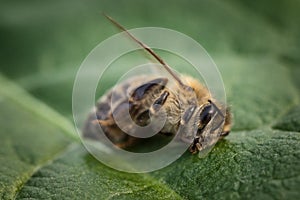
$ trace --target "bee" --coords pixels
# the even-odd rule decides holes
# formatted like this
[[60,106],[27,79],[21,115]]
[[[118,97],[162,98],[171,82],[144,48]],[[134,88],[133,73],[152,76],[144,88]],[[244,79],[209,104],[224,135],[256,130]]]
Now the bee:
[[173,72],[171,68],[161,57],[145,44],[139,40],[113,19],[105,14],[105,17],[126,34],[135,42],[139,45],[150,55],[159,62],[161,67],[165,69],[171,77],[175,80],[175,84],[170,84],[169,78],[158,76],[136,76],[122,82],[109,91],[98,100],[94,109],[89,116],[83,130],[83,137],[94,140],[101,140],[101,136],[99,133],[99,124],[107,137],[117,146],[121,148],[131,147],[138,142],[140,138],[127,134],[125,130],[120,128],[116,122],[115,117],[122,118],[129,112],[131,119],[125,125],[126,130],[131,130],[135,128],[134,124],[140,126],[146,126],[151,122],[151,118],[160,118],[162,114],[162,109],[166,114],[166,120],[162,128],[159,133],[168,136],[173,136],[177,134],[181,126],[181,132],[180,139],[189,144],[189,151],[194,154],[213,146],[218,141],[230,133],[231,125],[231,114],[229,108],[216,101],[211,95],[207,88],[197,80],[187,75],[179,75]]

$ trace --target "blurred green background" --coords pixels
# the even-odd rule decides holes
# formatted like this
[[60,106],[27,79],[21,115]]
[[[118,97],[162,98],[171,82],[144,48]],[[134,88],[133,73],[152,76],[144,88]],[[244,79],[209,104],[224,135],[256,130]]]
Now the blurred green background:
[[[41,1],[36,0],[18,1],[8,1],[0,0],[0,7],[0,152],[0,199],[27,198],[82,199],[87,198],[126,199],[206,199],[299,199],[300,173],[300,134],[300,0],[235,0],[145,1],[63,0]],[[208,157],[200,160],[187,152],[177,161],[164,169],[148,174],[126,174],[111,169],[101,164],[88,154],[79,142],[67,136],[74,133],[72,121],[72,88],[76,73],[81,63],[91,50],[102,41],[118,32],[101,14],[103,12],[109,14],[128,29],[142,27],[165,27],[184,33],[197,41],[206,49],[218,66],[225,84],[226,94],[234,116],[234,125],[232,133],[216,146]],[[106,83],[108,88],[112,83],[109,76]],[[176,66],[176,59],[169,61]]]
[[[64,0],[44,1],[29,1],[2,1],[0,8],[0,60],[1,72],[27,90],[36,97],[47,103],[61,113],[70,117],[71,113],[71,98],[72,86],[76,72],[84,58],[101,41],[118,32],[100,13],[104,12],[109,14],[126,27],[131,28],[153,26],[169,28],[186,34],[202,44],[215,61],[221,70],[232,63],[246,64],[250,61],[262,60],[253,64],[259,65],[260,61],[271,60],[292,67],[299,65],[300,32],[299,1],[274,1],[270,0],[258,1],[242,1],[234,0],[220,1],[216,0],[210,1],[196,0],[188,1],[99,1],[93,0],[81,1],[77,0],[71,1]],[[231,80],[230,72],[233,77],[235,72],[225,69],[223,76],[225,83]],[[227,90],[232,90],[228,83]],[[249,61],[241,61],[244,57]]]

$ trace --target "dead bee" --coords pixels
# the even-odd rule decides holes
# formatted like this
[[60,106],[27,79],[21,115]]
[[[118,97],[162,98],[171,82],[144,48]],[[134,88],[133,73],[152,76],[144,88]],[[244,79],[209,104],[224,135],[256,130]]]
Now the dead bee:
[[138,76],[123,82],[115,87],[114,91],[110,90],[98,101],[94,111],[90,114],[83,131],[83,136],[90,139],[101,140],[101,136],[99,133],[99,124],[106,135],[114,144],[121,148],[125,148],[134,144],[139,138],[129,135],[117,125],[114,116],[121,118],[129,112],[131,120],[125,124],[127,130],[132,130],[134,125],[145,126],[151,122],[151,118],[159,118],[163,109],[167,115],[165,124],[159,133],[173,136],[178,132],[179,127],[183,127],[180,138],[184,141],[190,144],[189,150],[193,153],[203,150],[214,145],[220,139],[229,134],[231,126],[231,115],[229,109],[224,107],[213,99],[205,86],[195,79],[191,77],[183,75],[178,76],[171,69],[153,50],[136,38],[123,27],[110,17],[105,15],[112,23],[127,34],[130,38],[141,46],[146,51],[157,60],[170,75],[174,79],[176,84],[169,84],[170,80],[165,77]]

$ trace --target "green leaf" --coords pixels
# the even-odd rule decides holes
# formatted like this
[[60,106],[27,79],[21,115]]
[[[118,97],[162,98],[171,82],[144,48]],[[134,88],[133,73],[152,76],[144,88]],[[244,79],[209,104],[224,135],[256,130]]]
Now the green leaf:
[[81,145],[75,145],[57,159],[37,172],[26,184],[19,194],[17,198],[26,198],[33,197],[38,199],[43,198],[47,198],[64,199],[68,198],[75,199],[81,199],[83,198],[94,199],[157,199],[161,197],[172,199],[182,199],[177,194],[166,186],[146,175],[142,175],[122,173],[111,169],[101,164],[90,155],[86,151]]
[[[119,172],[105,166],[96,160],[85,151],[83,147],[73,135],[73,130],[66,120],[45,105],[31,97],[24,91],[4,78],[0,76],[0,84],[8,86],[0,89],[1,99],[0,104],[1,114],[0,123],[1,127],[0,176],[0,196],[4,199],[13,199],[17,194],[17,198],[50,198],[63,199],[67,198],[80,199],[84,197],[105,199],[116,198],[126,199],[139,198],[149,199],[163,197],[174,199],[181,199],[176,193],[156,180],[146,175],[128,174]],[[63,120],[55,122],[46,113],[58,120]]]
[[[200,1],[192,0],[187,3],[183,1],[133,1],[131,5],[126,1],[88,1],[88,3],[77,0],[70,2],[66,0],[38,2],[31,0],[22,3],[11,1],[1,2],[0,11],[0,60],[1,72],[12,80],[0,77],[0,199],[170,199],[300,199],[300,175],[300,54],[299,1],[288,0],[284,1],[243,1],[231,0],[227,1],[209,0]],[[161,170],[145,174],[131,174],[119,172],[105,166],[93,158],[82,146],[72,124],[71,99],[73,82],[78,68],[85,57],[98,43],[117,32],[98,12],[106,12],[128,28],[148,26],[158,26],[175,29],[190,36],[203,45],[215,61],[221,72],[234,119],[233,131],[223,141],[219,142],[208,156],[201,159],[187,152],[173,164]],[[112,76],[103,80],[108,89],[112,84]]]
[[42,166],[51,160],[68,146],[71,141],[69,135],[64,134],[66,126],[71,131],[72,126],[64,125],[60,122],[53,123],[53,121],[48,119],[49,116],[45,117],[46,113],[53,117],[59,116],[57,119],[61,118],[59,114],[53,114],[54,112],[38,101],[32,98],[22,90],[6,80],[2,77],[0,77],[0,83],[6,87],[0,87],[0,108],[1,112],[0,119],[1,133],[0,148],[0,196],[5,199],[10,199],[14,197],[18,191],[33,174],[36,171]]
[[288,112],[279,119],[273,126],[273,128],[284,130],[300,132],[300,106],[296,106],[296,107],[291,108]]
[[297,199],[300,195],[298,190],[300,183],[300,147],[299,149],[300,136],[300,132],[292,132],[278,131],[267,129],[262,130],[244,131],[233,132],[225,141],[218,144],[209,155],[209,156],[199,161],[198,157],[193,157],[188,153],[183,156],[175,163],[157,172],[153,172],[153,176],[167,183],[170,187],[183,196],[188,199],[291,199]]
[[[45,112],[55,115],[53,111],[27,95],[24,91],[2,77],[1,83],[7,85],[7,89],[1,88],[1,100],[0,107],[2,112],[0,124],[7,134],[2,135],[1,148],[1,196],[5,199],[9,199],[18,194],[17,198],[56,198],[61,199],[70,198],[75,199],[86,198],[126,198],[130,199],[175,198],[181,198],[178,193],[184,198],[249,198],[253,197],[262,198],[268,197],[273,198],[295,198],[299,195],[298,190],[300,170],[299,148],[295,149],[300,140],[300,133],[269,130],[255,130],[247,132],[234,132],[229,136],[227,141],[222,142],[205,158],[201,160],[187,153],[176,162],[165,169],[150,174],[130,174],[118,172],[103,165],[97,161],[82,148],[70,134],[63,131],[67,125],[62,126],[62,121],[56,124],[43,116]],[[19,99],[28,100],[33,104],[24,104]],[[42,107],[43,112],[37,110]]]
[[294,105],[299,104],[299,93],[290,76],[290,70],[281,64],[267,58],[257,57],[250,59],[228,55],[227,58],[219,57],[217,62],[223,64],[220,68],[225,84],[229,104],[232,108],[234,119],[234,130],[249,130],[261,127],[268,127]]

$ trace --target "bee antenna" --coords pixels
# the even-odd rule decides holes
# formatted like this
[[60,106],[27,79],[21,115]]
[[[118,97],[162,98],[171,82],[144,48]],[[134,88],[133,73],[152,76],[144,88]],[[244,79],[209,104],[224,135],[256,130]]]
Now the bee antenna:
[[121,30],[125,32],[129,37],[137,43],[143,48],[157,60],[167,71],[178,83],[178,84],[184,88],[186,88],[186,85],[184,85],[178,76],[172,71],[170,66],[165,62],[164,62],[162,58],[157,54],[149,47],[145,44],[139,40],[129,32],[121,25],[117,22],[111,17],[107,15],[104,13],[102,13],[103,15],[117,27]]

